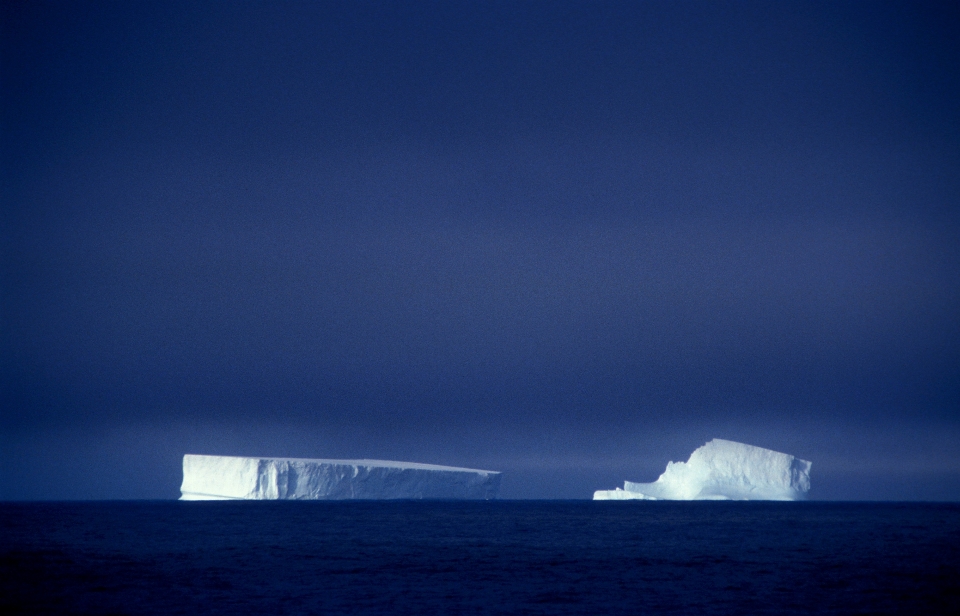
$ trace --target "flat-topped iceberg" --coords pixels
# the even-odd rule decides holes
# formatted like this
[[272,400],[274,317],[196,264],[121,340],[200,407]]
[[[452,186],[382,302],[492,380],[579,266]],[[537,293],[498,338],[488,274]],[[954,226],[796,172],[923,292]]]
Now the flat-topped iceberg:
[[594,500],[802,500],[810,489],[810,462],[782,453],[758,447],[721,439],[714,439],[693,452],[687,462],[669,462],[664,473],[654,483],[638,483],[626,481],[623,489],[595,491]]
[[183,459],[183,480],[180,500],[227,500],[231,499],[274,500],[296,499],[309,500],[381,499],[494,499],[499,494],[500,472],[414,463],[374,460],[340,460],[219,456],[186,454]]

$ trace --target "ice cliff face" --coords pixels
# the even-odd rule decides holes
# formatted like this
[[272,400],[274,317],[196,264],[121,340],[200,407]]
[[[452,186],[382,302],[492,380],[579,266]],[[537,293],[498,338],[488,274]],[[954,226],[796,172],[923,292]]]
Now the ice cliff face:
[[623,489],[596,491],[593,500],[631,500],[635,499],[662,500],[801,500],[810,489],[809,473],[812,463],[787,454],[749,445],[720,439],[714,439],[693,452],[687,462],[669,462],[664,473],[654,483],[637,483],[626,481]]
[[371,460],[338,460],[217,456],[186,454],[183,460],[182,500],[251,499],[256,500],[307,499],[335,500],[350,499],[495,499],[499,490],[500,472],[412,463]]

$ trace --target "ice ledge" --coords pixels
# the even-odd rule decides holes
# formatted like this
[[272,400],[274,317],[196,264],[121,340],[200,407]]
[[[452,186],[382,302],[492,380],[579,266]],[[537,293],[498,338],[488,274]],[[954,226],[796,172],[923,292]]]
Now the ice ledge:
[[183,482],[181,486],[181,500],[288,500],[399,499],[495,499],[499,490],[500,472],[417,463],[377,460],[345,460],[219,456],[188,454],[183,457]]

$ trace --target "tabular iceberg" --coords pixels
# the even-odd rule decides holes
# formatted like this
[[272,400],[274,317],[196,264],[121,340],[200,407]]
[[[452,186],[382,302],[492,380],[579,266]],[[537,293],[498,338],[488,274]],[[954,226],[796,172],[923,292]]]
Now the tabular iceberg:
[[810,462],[782,453],[758,447],[720,439],[714,439],[693,452],[687,462],[669,462],[664,473],[654,483],[637,483],[626,481],[623,489],[595,491],[593,500],[802,500],[810,488]]
[[183,459],[183,480],[180,500],[224,500],[239,499],[262,500],[425,499],[494,499],[499,494],[500,472],[414,463],[373,460],[339,460],[218,456],[186,454]]

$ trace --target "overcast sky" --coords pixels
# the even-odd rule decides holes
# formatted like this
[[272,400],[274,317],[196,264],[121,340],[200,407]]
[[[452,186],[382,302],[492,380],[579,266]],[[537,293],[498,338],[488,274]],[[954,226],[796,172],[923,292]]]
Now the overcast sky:
[[630,481],[648,481],[714,436],[776,449],[813,461],[811,497],[827,499],[960,499],[960,15],[955,2],[348,2],[4,2],[0,38],[0,239],[0,499],[176,498],[184,453],[407,460],[504,471],[502,497],[579,498]]

